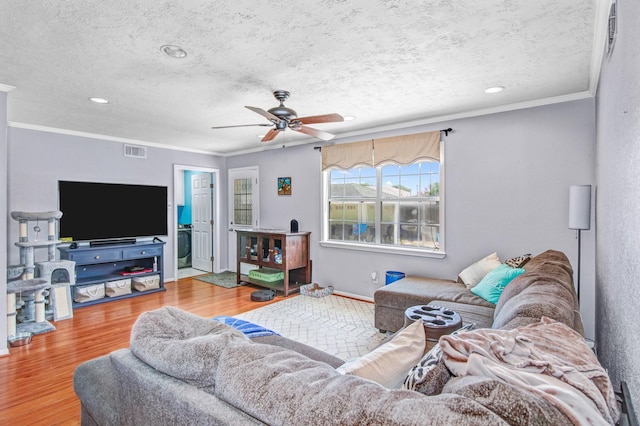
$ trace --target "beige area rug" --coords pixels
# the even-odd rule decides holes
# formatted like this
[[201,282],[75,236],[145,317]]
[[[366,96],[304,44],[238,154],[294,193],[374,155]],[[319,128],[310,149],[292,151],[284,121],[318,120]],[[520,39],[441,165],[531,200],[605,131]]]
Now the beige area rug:
[[374,325],[374,304],[338,296],[332,295],[320,298],[301,295],[290,297],[282,301],[234,316],[241,319],[263,326],[291,339],[319,349],[336,356],[346,361],[363,355],[371,351],[387,336],[378,332]]

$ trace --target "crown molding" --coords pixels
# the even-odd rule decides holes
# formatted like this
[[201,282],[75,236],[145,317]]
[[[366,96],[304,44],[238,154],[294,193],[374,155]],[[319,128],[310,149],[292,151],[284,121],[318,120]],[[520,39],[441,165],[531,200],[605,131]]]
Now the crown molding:
[[222,154],[210,151],[200,150],[175,146],[139,140],[98,134],[50,127],[10,121],[7,123],[9,127],[54,133],[59,134],[89,138],[124,143],[172,150],[196,153],[221,156],[225,156]]
[[597,91],[602,64],[606,48],[606,41],[608,37],[608,23],[609,13],[612,2],[611,0],[597,0],[594,27],[593,52],[591,60],[590,72],[589,91],[595,96]]
[[494,107],[468,111],[454,114],[438,116],[388,125],[370,128],[338,135],[336,139],[343,139],[366,135],[368,136],[374,133],[397,130],[437,123],[442,123],[457,120],[511,111],[555,104],[592,98],[595,96],[589,91],[584,91],[566,95],[541,99],[530,101],[510,104]]
[[0,92],[7,92],[7,93],[15,89],[15,87],[10,85],[2,84],[0,82]]
[[[340,143],[346,139],[383,132],[401,130],[414,127],[493,114],[579,100],[593,98],[595,94],[589,90],[566,95],[547,98],[489,108],[468,111],[454,114],[444,115],[369,128],[337,135],[334,143]],[[312,140],[308,141],[292,142],[224,153],[186,148],[145,141],[56,128],[9,121],[7,126],[18,128],[104,140],[188,152],[227,157],[249,154],[304,145],[327,143],[323,141]]]

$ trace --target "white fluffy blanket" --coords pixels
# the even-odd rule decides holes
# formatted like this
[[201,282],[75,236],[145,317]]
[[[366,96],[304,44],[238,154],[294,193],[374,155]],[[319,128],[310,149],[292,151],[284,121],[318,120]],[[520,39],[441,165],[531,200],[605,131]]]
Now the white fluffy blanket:
[[565,324],[543,317],[541,322],[511,330],[481,329],[452,336],[442,336],[440,341],[446,366],[456,376],[486,376],[531,391],[553,404],[576,425],[590,425],[613,424],[618,420],[619,414],[612,386],[609,377],[581,336]]

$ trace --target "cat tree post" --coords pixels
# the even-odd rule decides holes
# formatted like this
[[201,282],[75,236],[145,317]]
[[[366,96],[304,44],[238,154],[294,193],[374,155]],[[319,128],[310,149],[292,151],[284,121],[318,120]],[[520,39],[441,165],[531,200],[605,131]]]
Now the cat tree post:
[[7,336],[11,336],[16,334],[16,314],[17,316],[16,307],[16,300],[15,293],[8,293],[7,296]]
[[[8,271],[9,279],[21,278],[7,283],[8,323],[7,327],[9,336],[25,331],[37,334],[55,330],[55,327],[46,320],[45,298],[51,285],[49,279],[35,278],[35,248],[47,247],[47,258],[49,262],[55,261],[55,248],[60,242],[56,237],[56,223],[62,216],[62,212],[58,211],[40,212],[27,212],[15,211],[10,213],[13,219],[18,221],[19,240],[14,244],[20,249],[20,265],[9,266]],[[40,221],[47,223],[47,239],[43,240],[39,238],[41,230]],[[37,222],[33,228],[34,239],[30,241],[29,236],[29,222]],[[16,314],[20,308],[20,319]]]

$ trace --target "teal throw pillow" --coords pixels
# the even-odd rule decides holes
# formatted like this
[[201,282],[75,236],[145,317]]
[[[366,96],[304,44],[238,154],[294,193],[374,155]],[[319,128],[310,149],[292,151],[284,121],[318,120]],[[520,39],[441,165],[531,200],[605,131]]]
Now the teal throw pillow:
[[471,292],[493,304],[497,303],[505,287],[515,278],[525,272],[525,270],[521,268],[513,268],[505,264],[502,264],[487,274],[476,286],[471,289]]

